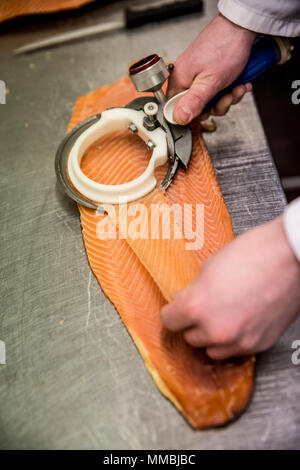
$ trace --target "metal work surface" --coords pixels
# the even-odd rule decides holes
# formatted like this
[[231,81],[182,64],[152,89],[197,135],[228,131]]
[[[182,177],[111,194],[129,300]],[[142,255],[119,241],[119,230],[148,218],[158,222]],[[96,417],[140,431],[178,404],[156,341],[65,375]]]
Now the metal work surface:
[[[61,20],[5,31],[0,38],[1,69],[0,76],[9,89],[6,105],[0,105],[1,205],[1,293],[0,338],[6,345],[6,365],[0,365],[0,448],[55,448],[64,449],[75,448],[138,449],[143,448],[194,449],[299,448],[300,420],[300,367],[291,363],[291,341],[300,338],[300,322],[293,324],[276,346],[258,357],[255,394],[249,407],[240,418],[226,427],[204,431],[194,431],[171,404],[158,391],[116,311],[99,287],[89,268],[84,249],[76,204],[58,191],[54,171],[54,157],[57,146],[64,135],[76,97],[97,87],[114,81],[126,73],[127,64],[152,52],[160,53],[167,60],[174,60],[216,13],[216,2],[207,1],[205,14],[146,27],[131,32],[120,32],[18,57],[10,55],[13,48],[40,37],[64,30],[65,22],[69,28],[101,21],[115,11],[119,4],[70,20]],[[220,119],[217,132],[205,135],[208,146],[237,233],[276,217],[284,208],[285,200],[252,97],[248,95],[227,117]]]

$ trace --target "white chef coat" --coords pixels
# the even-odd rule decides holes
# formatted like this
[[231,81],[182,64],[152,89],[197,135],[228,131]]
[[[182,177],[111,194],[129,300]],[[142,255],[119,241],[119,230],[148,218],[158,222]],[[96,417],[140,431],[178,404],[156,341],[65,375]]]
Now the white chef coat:
[[[218,6],[220,13],[234,23],[248,29],[259,33],[291,37],[300,36],[300,0],[220,0]],[[292,248],[296,256],[300,262],[300,197],[287,206],[284,213],[284,226],[287,237]]]
[[247,29],[260,33],[267,34],[290,37],[300,36],[300,0],[220,0],[218,4],[218,8],[221,14],[233,22]]
[[300,197],[299,197],[287,206],[284,212],[284,226],[287,237],[292,248],[295,254],[300,262]]

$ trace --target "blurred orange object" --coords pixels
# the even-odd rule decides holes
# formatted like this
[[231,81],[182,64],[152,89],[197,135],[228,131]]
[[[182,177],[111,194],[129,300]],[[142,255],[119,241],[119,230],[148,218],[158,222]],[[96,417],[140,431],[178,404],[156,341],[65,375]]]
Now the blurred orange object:
[[85,4],[90,3],[96,0],[0,0],[0,22],[19,16],[35,14],[51,13],[64,10],[72,9],[76,9]]

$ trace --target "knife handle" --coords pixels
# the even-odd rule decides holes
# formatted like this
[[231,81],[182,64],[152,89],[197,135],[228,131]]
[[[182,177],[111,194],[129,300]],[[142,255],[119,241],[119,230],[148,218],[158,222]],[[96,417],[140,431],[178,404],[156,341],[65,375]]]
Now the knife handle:
[[125,10],[125,20],[126,28],[129,29],[143,25],[148,23],[161,21],[170,19],[170,18],[198,12],[203,10],[203,4],[202,0],[176,0],[172,1],[168,0],[147,2],[146,4],[141,3],[137,5],[129,7]]
[[218,102],[221,97],[233,90],[237,85],[246,84],[265,72],[277,63],[283,63],[291,57],[290,53],[291,47],[288,40],[281,38],[277,38],[270,36],[260,36],[254,44],[248,62],[246,66],[238,78],[233,83],[222,90],[212,99],[207,103],[202,112],[208,111],[211,108]]

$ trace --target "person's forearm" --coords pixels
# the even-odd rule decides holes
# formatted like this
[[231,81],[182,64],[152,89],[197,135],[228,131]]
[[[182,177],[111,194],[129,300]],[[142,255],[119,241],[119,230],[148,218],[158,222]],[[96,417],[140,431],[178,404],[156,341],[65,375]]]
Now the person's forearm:
[[300,1],[298,0],[236,0],[220,0],[218,4],[218,8],[220,12],[224,16],[236,24],[258,33],[267,34],[290,37],[300,36]]

